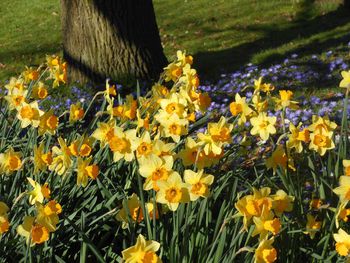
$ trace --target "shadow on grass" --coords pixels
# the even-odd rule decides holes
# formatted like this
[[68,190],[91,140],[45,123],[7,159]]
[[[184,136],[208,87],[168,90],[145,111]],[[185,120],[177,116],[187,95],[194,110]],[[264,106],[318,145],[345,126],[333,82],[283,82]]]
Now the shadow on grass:
[[304,38],[310,38],[317,34],[329,32],[328,36],[310,41],[306,44],[301,44],[280,55],[277,51],[263,55],[259,62],[264,65],[280,60],[293,53],[297,53],[303,55],[308,55],[322,52],[350,40],[350,35],[348,30],[344,29],[341,33],[334,36],[332,30],[347,24],[350,22],[350,11],[341,7],[334,11],[311,19],[307,19],[311,11],[313,0],[304,0],[305,5],[297,15],[297,20],[289,24],[288,28],[280,28],[272,25],[266,26],[251,25],[243,30],[262,32],[264,33],[264,37],[252,42],[242,44],[228,49],[211,52],[202,52],[195,54],[196,62],[196,67],[200,73],[203,79],[213,79],[220,77],[220,73],[232,72],[239,69],[242,66],[250,62],[255,55],[268,50],[273,50],[297,40]]

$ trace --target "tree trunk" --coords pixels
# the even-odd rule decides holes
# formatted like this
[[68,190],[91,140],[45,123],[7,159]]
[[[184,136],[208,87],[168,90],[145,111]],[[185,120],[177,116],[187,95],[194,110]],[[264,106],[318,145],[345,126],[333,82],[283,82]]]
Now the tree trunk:
[[146,79],[157,78],[167,61],[162,48],[154,11],[153,5],[151,0],[61,0],[62,14],[62,29],[64,53],[64,57],[68,64],[68,81],[73,82],[78,81],[82,83],[90,82],[95,83],[103,83],[107,77],[115,81],[120,81],[127,80],[131,78]]
[[350,8],[350,0],[344,0],[344,7],[348,8],[349,10]]

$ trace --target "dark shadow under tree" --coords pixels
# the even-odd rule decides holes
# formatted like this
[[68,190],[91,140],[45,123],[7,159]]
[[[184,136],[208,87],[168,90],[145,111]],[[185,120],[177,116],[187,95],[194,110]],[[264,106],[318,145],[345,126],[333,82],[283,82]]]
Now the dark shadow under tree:
[[62,29],[64,53],[64,57],[68,64],[68,82],[93,83],[103,83],[106,78],[110,78],[114,81],[126,81],[135,78],[145,80],[156,79],[167,62],[166,58],[164,54],[155,17],[152,0],[61,0],[62,14]]

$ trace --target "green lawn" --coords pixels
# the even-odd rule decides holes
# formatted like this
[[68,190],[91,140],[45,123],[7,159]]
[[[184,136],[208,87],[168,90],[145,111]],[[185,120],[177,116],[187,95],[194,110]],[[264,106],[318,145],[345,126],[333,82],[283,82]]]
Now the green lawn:
[[[184,49],[195,55],[196,64],[203,76],[210,78],[216,78],[221,71],[231,71],[248,62],[259,63],[269,63],[280,59],[291,53],[300,53],[306,55],[323,52],[345,44],[349,41],[350,23],[350,15],[339,7],[340,0],[235,0],[154,0],[158,24],[166,55],[170,57],[174,55],[177,49]],[[33,0],[29,1],[17,0],[2,0],[0,4],[0,81],[4,81],[8,77],[21,71],[25,65],[34,65],[40,63],[46,54],[61,53],[60,20],[60,8],[58,0]]]

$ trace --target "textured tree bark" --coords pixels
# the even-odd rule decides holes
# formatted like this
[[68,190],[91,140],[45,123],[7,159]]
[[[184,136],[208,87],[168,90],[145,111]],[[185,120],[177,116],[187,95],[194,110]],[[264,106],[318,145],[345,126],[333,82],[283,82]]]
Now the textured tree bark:
[[90,82],[95,83],[103,83],[107,77],[115,81],[125,80],[130,78],[147,79],[156,78],[167,62],[166,58],[164,54],[155,17],[153,5],[151,0],[61,0],[62,16],[62,31],[63,37],[64,57],[68,64],[68,81],[73,82],[78,81],[82,83]]
[[349,10],[350,8],[350,0],[344,0],[344,7],[348,8]]

